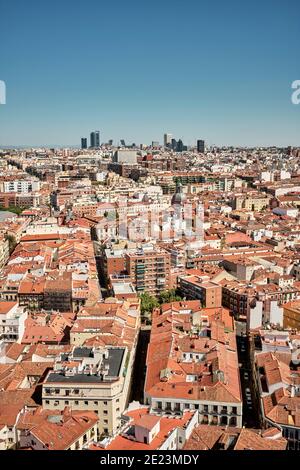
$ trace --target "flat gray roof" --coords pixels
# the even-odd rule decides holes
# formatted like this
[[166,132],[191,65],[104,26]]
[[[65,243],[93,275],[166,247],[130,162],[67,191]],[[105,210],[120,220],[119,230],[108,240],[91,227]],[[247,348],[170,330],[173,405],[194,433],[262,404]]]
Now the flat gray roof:
[[108,365],[108,372],[102,381],[101,376],[96,375],[80,374],[76,374],[72,376],[66,376],[61,372],[51,371],[46,379],[45,383],[100,383],[104,382],[108,379],[116,377],[119,377],[120,373],[121,366],[125,352],[125,348],[108,348],[109,354],[108,358],[103,360],[103,366]]
[[113,282],[113,290],[115,294],[127,294],[134,293],[136,292],[132,284],[130,283],[122,282]]

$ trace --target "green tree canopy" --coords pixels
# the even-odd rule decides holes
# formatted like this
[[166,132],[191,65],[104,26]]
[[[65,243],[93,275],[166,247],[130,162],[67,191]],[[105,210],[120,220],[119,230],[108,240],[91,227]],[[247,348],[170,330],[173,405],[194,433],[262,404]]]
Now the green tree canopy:
[[6,241],[7,239],[9,243],[9,252],[11,255],[14,250],[17,244],[16,240],[14,236],[9,234],[6,234],[5,237]]
[[143,316],[149,314],[151,314],[154,308],[157,308],[159,305],[159,303],[157,299],[153,296],[146,292],[142,292],[144,293],[140,294],[141,304],[141,313]]
[[178,293],[176,289],[169,289],[171,290],[166,290],[161,292],[159,296],[159,302],[160,304],[178,301],[182,300],[182,298]]

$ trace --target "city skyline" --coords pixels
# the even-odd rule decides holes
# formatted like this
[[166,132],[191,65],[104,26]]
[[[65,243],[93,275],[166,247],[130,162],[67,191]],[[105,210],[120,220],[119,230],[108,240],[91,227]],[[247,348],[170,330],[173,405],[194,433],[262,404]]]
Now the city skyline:
[[[178,1],[167,1],[162,5],[155,1],[140,8],[136,0],[125,4],[117,0],[112,6],[91,0],[86,4],[55,1],[41,5],[36,0],[27,3],[5,2],[5,21],[0,31],[1,49],[1,80],[5,81],[7,94],[6,104],[0,106],[0,146],[78,146],[80,135],[88,135],[89,130],[95,128],[103,129],[102,141],[113,139],[116,143],[121,135],[128,142],[148,143],[161,137],[166,128],[189,146],[195,144],[200,133],[208,145],[259,146],[298,146],[300,107],[291,102],[291,83],[299,77],[295,46],[298,39],[298,21],[299,3],[294,0],[284,4],[279,1],[252,2],[244,6],[235,0],[211,6],[208,2],[189,1],[187,6]],[[94,10],[88,22],[83,21],[89,10]]]
[[223,460],[242,450],[261,460],[261,451],[284,451],[284,459],[300,448],[300,85],[298,56],[300,0],[186,0],[142,1],[60,0],[0,0],[0,257],[0,453],[10,464],[22,454],[32,462],[31,451],[76,451],[75,460],[85,459],[84,465],[119,465],[134,469],[137,463],[159,465],[197,465],[205,454],[211,463],[217,454]]

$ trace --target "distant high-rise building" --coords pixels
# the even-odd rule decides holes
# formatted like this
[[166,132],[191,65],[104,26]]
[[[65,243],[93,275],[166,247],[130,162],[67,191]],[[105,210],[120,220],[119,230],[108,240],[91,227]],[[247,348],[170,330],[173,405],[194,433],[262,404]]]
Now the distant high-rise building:
[[111,147],[113,145],[113,141],[111,138],[108,142],[108,143]]
[[166,133],[165,135],[164,133],[164,146],[167,147],[171,147],[172,141],[172,134],[170,134]]
[[179,139],[177,143],[176,150],[178,152],[182,152],[183,150],[183,143],[181,139]]
[[137,162],[137,151],[133,150],[125,149],[123,150],[117,150],[114,154],[113,158],[113,162],[120,163],[125,163],[136,164]]
[[95,147],[95,134],[96,133],[92,132],[90,134],[90,147],[93,148]]
[[172,138],[171,142],[171,146],[172,150],[176,150],[177,146],[177,142],[176,139]]
[[100,147],[100,132],[98,131],[93,131],[95,132],[91,132],[90,137],[90,147],[92,148],[96,148]]
[[158,147],[159,147],[159,142],[157,141],[152,141],[152,146],[153,148]]
[[81,149],[87,149],[87,138],[81,138]]
[[120,140],[121,146],[125,146],[124,147],[126,146],[125,141],[126,140],[122,139]]
[[203,140],[197,140],[197,152],[200,153],[204,153],[205,151],[205,141]]

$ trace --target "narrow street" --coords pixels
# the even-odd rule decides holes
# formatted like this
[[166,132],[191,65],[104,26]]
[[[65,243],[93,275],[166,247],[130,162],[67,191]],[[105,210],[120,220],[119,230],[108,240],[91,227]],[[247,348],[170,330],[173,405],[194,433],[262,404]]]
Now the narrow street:
[[131,396],[129,402],[134,401],[138,401],[141,403],[143,403],[144,386],[146,374],[146,362],[147,350],[150,337],[150,330],[140,330],[135,360],[133,372],[133,376],[131,390]]
[[253,381],[251,367],[250,363],[249,344],[248,338],[240,327],[237,324],[237,340],[238,358],[240,366],[240,376],[243,398],[243,425],[247,427],[255,428],[259,428],[259,415],[258,408],[256,408],[260,405],[256,403],[255,395],[253,387]]

